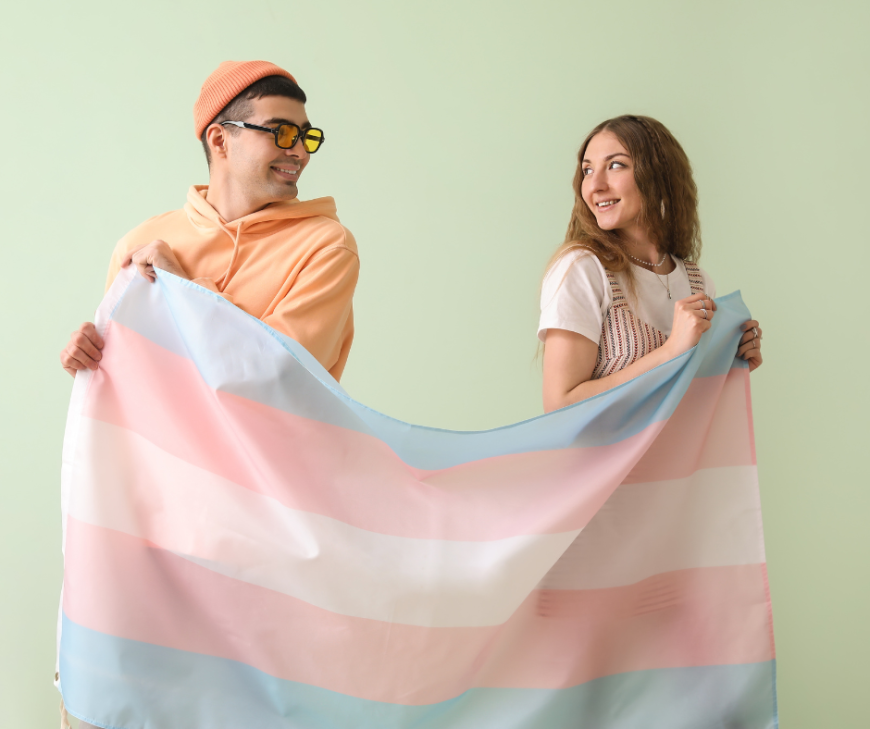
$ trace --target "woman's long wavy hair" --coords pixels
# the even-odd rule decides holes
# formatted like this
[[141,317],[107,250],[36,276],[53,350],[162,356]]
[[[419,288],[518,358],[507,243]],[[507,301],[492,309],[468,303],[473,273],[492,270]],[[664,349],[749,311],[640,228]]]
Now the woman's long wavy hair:
[[575,201],[565,239],[548,262],[547,271],[565,254],[573,249],[586,248],[595,254],[606,269],[613,272],[624,272],[633,290],[633,277],[629,260],[620,231],[605,231],[598,226],[595,216],[583,200],[581,190],[584,179],[582,162],[591,139],[601,132],[608,131],[614,134],[628,151],[633,164],[634,176],[642,201],[638,224],[645,227],[650,237],[663,251],[685,260],[697,262],[701,251],[700,225],[697,208],[697,190],[688,158],[680,144],[663,124],[647,116],[624,115],[602,122],[588,134],[578,153],[578,164],[573,182]]

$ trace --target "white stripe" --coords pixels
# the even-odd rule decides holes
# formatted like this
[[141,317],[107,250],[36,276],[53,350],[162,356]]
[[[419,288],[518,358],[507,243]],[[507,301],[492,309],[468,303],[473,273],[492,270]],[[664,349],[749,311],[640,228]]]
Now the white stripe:
[[95,420],[83,419],[78,446],[79,459],[70,512],[78,520],[145,538],[166,549],[227,576],[278,591],[336,613],[391,622],[431,627],[502,625],[577,536],[579,531],[550,535],[526,535],[484,542],[450,541],[396,537],[360,529],[328,517],[291,509],[269,497],[258,494],[169,454],[131,431]]
[[682,569],[765,563],[756,466],[735,466],[700,470],[687,478],[649,483],[621,485],[541,582],[542,589],[596,589],[628,585],[661,573]]

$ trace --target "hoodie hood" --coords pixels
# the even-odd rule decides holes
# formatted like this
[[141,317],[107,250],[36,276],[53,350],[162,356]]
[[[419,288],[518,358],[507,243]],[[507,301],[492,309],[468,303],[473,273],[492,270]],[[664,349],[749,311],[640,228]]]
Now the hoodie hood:
[[209,204],[205,198],[208,189],[208,185],[194,185],[189,189],[184,210],[193,226],[208,229],[221,228],[233,239],[242,231],[268,234],[270,228],[282,226],[284,221],[312,217],[325,217],[339,222],[333,197],[326,197],[305,201],[293,200],[273,203],[260,210],[232,221],[225,221],[215,209]]
[[233,247],[229,263],[222,276],[214,281],[218,291],[223,291],[233,275],[242,236],[253,234],[267,236],[286,226],[288,220],[297,220],[306,218],[323,217],[339,222],[333,197],[318,198],[308,201],[291,200],[271,204],[260,210],[232,221],[225,221],[205,198],[209,186],[194,186],[189,189],[184,210],[190,222],[195,228],[209,230],[221,229],[231,240]]

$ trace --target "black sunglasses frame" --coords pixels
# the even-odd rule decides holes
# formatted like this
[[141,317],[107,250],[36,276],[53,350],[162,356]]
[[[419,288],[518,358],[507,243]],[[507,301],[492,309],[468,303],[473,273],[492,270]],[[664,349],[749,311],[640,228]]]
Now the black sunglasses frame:
[[[230,124],[242,128],[266,132],[270,133],[274,136],[275,144],[279,149],[292,149],[295,145],[306,137],[309,132],[314,131],[320,132],[318,148],[313,151],[305,150],[310,154],[315,154],[320,148],[325,141],[325,135],[322,129],[312,127],[302,130],[298,125],[292,124],[280,124],[275,128],[264,127],[245,122],[233,121],[224,121],[217,124],[222,125]],[[298,131],[293,142],[289,147],[281,146],[278,142],[278,138],[282,127],[293,127]]]

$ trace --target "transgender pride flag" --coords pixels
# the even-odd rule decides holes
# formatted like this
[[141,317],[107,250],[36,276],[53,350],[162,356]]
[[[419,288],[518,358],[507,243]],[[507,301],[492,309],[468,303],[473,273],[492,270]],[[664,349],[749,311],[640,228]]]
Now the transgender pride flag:
[[64,447],[63,492],[65,566],[59,667],[62,695],[69,712],[98,726],[122,729],[675,729],[776,727],[774,650],[753,441],[748,370],[734,355],[747,311],[737,293],[720,299],[712,330],[694,350],[618,388],[550,415],[484,432],[455,432],[411,425],[382,415],[353,400],[304,349],[205,289],[161,272],[155,285],[125,270],[98,311],[97,323],[106,341],[101,368],[76,376]]

